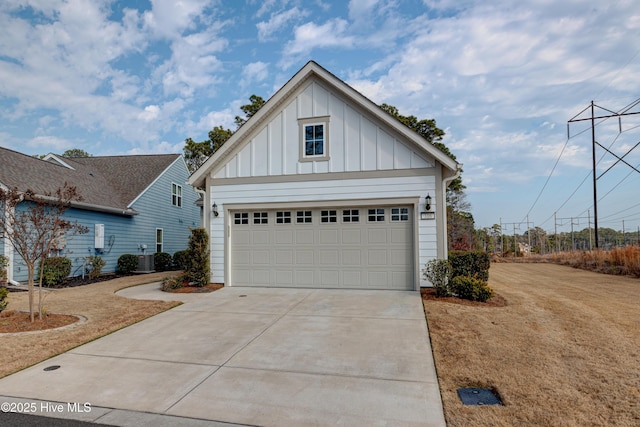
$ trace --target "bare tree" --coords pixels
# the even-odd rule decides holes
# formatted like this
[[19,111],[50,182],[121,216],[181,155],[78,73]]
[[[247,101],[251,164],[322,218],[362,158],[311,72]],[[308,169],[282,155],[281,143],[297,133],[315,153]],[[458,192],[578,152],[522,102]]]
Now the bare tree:
[[[88,233],[88,229],[75,221],[68,220],[62,217],[73,201],[81,201],[82,199],[75,186],[70,186],[65,182],[63,188],[58,188],[55,193],[37,194],[32,190],[21,191],[17,188],[7,189],[0,188],[0,230],[12,246],[14,250],[23,260],[27,266],[28,280],[30,320],[34,322],[35,276],[36,266],[40,263],[41,271],[44,260],[50,252],[54,243],[63,238],[69,238],[76,234]],[[38,315],[42,319],[42,282],[40,280],[38,300]]]

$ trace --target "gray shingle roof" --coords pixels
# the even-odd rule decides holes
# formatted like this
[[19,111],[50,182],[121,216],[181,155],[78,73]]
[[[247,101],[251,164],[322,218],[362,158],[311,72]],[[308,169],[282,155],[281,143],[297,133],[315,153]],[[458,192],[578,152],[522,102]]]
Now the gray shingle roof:
[[31,189],[38,194],[52,193],[63,186],[65,182],[77,188],[84,199],[82,203],[91,208],[109,208],[125,211],[131,203],[181,155],[179,154],[115,156],[76,158],[66,158],[58,157],[73,169],[64,166],[53,160],[45,161],[4,148],[0,147],[0,184],[10,188],[16,187],[21,190]]

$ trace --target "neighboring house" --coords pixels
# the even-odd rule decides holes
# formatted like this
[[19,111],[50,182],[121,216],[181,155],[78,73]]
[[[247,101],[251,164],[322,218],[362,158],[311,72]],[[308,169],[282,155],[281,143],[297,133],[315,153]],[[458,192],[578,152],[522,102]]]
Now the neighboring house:
[[[85,257],[99,254],[106,262],[103,272],[116,272],[118,256],[126,253],[138,255],[165,252],[173,255],[176,251],[187,249],[190,229],[200,226],[200,207],[195,204],[199,196],[192,187],[186,184],[189,173],[182,156],[178,154],[72,158],[49,154],[42,160],[0,147],[0,186],[6,188],[31,189],[38,194],[53,193],[65,183],[76,187],[83,198],[82,202],[74,202],[64,215],[66,219],[75,220],[89,229],[88,234],[78,234],[69,239],[62,239],[59,247],[51,254],[67,257],[73,261],[72,276],[82,275]],[[0,237],[0,253],[10,257],[9,279],[16,281],[27,281],[27,272],[25,264],[12,250],[8,241]]]
[[[190,185],[205,189],[204,216],[211,243],[211,280],[230,286],[254,286],[414,290],[429,283],[422,280],[421,269],[429,259],[447,257],[445,192],[447,186],[459,173],[459,164],[315,62],[309,62],[294,76],[209,159],[189,179]],[[429,195],[430,207],[425,207]]]

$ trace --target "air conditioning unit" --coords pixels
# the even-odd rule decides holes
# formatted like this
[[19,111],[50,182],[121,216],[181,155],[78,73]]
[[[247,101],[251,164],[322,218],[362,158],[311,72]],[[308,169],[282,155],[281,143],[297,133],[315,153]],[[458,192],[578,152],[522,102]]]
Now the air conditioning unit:
[[136,273],[150,273],[155,271],[155,263],[153,254],[147,254],[143,255],[138,255],[138,267]]

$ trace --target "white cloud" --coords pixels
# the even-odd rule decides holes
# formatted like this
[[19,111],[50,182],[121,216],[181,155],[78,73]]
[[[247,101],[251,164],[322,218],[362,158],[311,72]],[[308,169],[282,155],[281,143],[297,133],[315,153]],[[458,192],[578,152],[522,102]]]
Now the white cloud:
[[241,87],[245,87],[250,84],[254,82],[261,82],[265,80],[269,75],[268,70],[268,64],[261,61],[250,63],[243,67],[242,76],[240,83]]
[[296,21],[307,16],[309,13],[296,7],[293,8],[282,12],[272,14],[268,21],[262,21],[257,23],[256,26],[258,30],[258,40],[262,42],[268,41],[274,39],[273,34],[281,30],[291,22]]
[[159,36],[170,39],[174,39],[178,37],[186,30],[192,29],[196,26],[196,22],[201,16],[206,16],[203,12],[208,8],[212,7],[213,2],[210,0],[183,0],[179,1],[169,0],[151,0],[152,10],[144,12],[144,18],[145,26],[150,29]]
[[317,48],[328,48],[333,47],[348,48],[354,45],[355,41],[354,37],[347,33],[348,22],[341,18],[333,18],[321,25],[310,22],[297,26],[294,30],[294,39],[290,41],[285,45],[283,54],[284,58],[281,64],[286,68],[290,65],[292,61],[301,56],[307,55],[313,50]]
[[60,153],[68,149],[72,148],[73,144],[72,142],[65,139],[54,136],[48,135],[38,136],[29,140],[26,144],[30,147],[39,150],[44,150],[48,153],[52,152],[55,153]]

